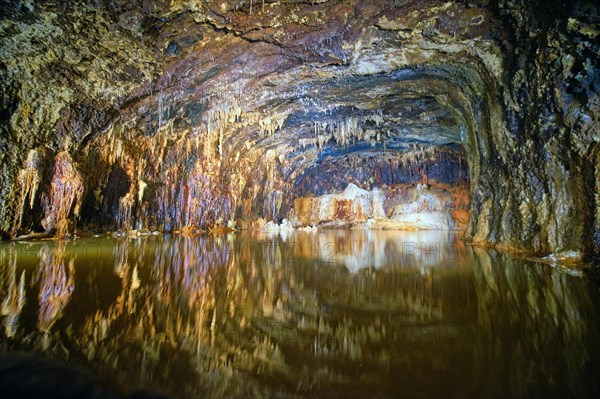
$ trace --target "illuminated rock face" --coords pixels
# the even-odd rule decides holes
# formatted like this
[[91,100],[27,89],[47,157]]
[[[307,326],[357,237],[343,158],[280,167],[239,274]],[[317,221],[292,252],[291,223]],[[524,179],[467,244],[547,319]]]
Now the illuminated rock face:
[[257,2],[175,1],[149,0],[140,5],[119,1],[98,4],[84,1],[58,5],[14,1],[2,8],[0,26],[0,230],[7,238],[38,230],[65,236],[77,230],[147,229],[195,231],[234,223],[249,223],[259,218],[278,221],[290,214],[296,198],[340,192],[351,182],[368,191],[386,185],[414,183],[426,179],[470,182],[470,206],[466,236],[472,240],[530,250],[540,254],[572,250],[589,257],[600,253],[600,195],[598,15],[596,6],[580,1],[451,2],[429,1]]
[[336,194],[329,194],[318,197],[296,198],[294,204],[293,223],[303,226],[312,226],[319,225],[327,227],[363,227],[369,229],[428,230],[465,230],[466,222],[462,216],[468,213],[468,201],[460,200],[468,197],[465,187],[455,188],[451,191],[443,186],[435,187],[420,183],[416,186],[397,185],[393,188],[383,189],[378,188],[371,191],[361,189],[350,183],[343,192]]

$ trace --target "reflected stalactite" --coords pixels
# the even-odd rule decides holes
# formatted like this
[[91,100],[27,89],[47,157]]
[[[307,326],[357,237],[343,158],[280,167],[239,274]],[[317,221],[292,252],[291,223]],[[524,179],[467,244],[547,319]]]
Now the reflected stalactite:
[[62,317],[62,312],[71,299],[73,291],[75,287],[74,271],[75,259],[71,257],[66,266],[65,251],[66,253],[66,243],[59,240],[53,248],[48,245],[43,246],[38,253],[39,259],[39,265],[38,274],[40,277],[40,289],[38,297],[40,306],[39,310],[37,326],[40,332],[45,333],[49,333],[52,327],[57,320]]
[[134,242],[133,243],[128,240],[120,240],[115,247],[114,252],[115,259],[114,266],[114,273],[121,278],[121,291],[114,304],[109,311],[109,315],[108,319],[102,321],[104,328],[108,328],[108,324],[126,311],[129,315],[134,312],[136,304],[134,296],[134,292],[140,285],[137,263],[134,261],[130,263],[129,255],[130,249],[138,244]]
[[354,273],[365,268],[395,268],[418,269],[424,274],[432,268],[453,268],[458,261],[465,245],[457,239],[461,234],[452,232],[418,231],[368,231],[354,230],[350,231],[336,230],[323,233],[315,234],[308,232],[301,231],[294,234],[294,243],[295,255],[310,258],[315,257],[326,263],[338,263],[345,266],[349,271]]
[[25,271],[22,271],[18,280],[17,277],[17,258],[14,246],[11,246],[8,251],[9,256],[6,273],[4,275],[8,284],[7,293],[0,306],[0,315],[4,317],[3,322],[6,336],[10,338],[15,336],[19,321],[19,317],[25,303]]

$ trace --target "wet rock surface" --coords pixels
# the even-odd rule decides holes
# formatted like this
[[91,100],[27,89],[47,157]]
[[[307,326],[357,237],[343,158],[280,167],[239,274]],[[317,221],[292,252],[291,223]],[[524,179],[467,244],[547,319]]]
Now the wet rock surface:
[[[591,258],[600,251],[599,47],[598,6],[586,1],[548,1],[451,2],[433,1],[207,2],[150,0],[142,2],[5,2],[0,14],[0,230],[6,238],[41,230],[60,236],[86,231],[133,229],[197,231],[259,219],[279,221],[293,209],[294,198],[328,193],[330,188],[319,186],[327,175],[339,191],[352,181],[368,191],[379,186],[366,178],[371,172],[388,185],[401,183],[425,169],[431,178],[454,184],[468,171],[470,206],[467,237],[474,241],[528,250],[540,255],[570,251]],[[402,157],[415,158],[415,163],[396,161]],[[450,156],[448,148],[465,155]]]

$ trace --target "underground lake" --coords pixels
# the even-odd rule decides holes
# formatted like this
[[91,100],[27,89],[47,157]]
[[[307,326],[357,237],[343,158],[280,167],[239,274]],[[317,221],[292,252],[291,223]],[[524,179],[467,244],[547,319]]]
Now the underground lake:
[[98,237],[68,241],[13,242],[0,246],[2,314],[1,351],[32,351],[86,366],[122,392],[148,391],[175,397],[590,397],[598,393],[600,292],[598,279],[584,271],[542,263],[513,254],[475,247],[461,242],[460,233],[425,231],[414,232],[347,230],[325,230],[316,232],[242,233],[206,237],[158,236],[127,238]]
[[600,18],[596,0],[2,0],[0,7],[0,399],[139,398],[600,398]]

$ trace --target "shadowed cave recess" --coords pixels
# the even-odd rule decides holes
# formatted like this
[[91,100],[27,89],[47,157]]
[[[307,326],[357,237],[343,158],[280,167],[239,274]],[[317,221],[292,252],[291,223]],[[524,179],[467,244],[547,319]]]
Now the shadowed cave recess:
[[600,253],[599,19],[597,7],[592,1],[253,1],[95,1],[63,2],[3,2],[0,13],[0,230],[6,239],[41,231],[60,237],[119,230],[180,231],[190,233],[235,227],[248,228],[286,219],[297,226],[360,224],[378,228],[419,228],[422,213],[437,214],[432,228],[465,229],[466,240],[527,251],[543,257],[549,254],[590,259]]

